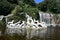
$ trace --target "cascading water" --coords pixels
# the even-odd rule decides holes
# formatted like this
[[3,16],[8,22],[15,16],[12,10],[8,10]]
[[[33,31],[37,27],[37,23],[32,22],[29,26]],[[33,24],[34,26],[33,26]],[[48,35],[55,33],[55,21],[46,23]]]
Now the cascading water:
[[[19,27],[21,24],[19,24],[19,21],[17,23],[12,23],[12,24],[19,24],[19,26],[16,25],[16,26],[15,26],[13,28],[11,27],[10,29],[8,25],[8,28],[6,29],[7,34],[10,34],[10,33],[13,34],[13,33],[17,33],[17,34],[22,35],[23,34],[24,35],[24,33],[27,33],[26,37],[29,39],[30,38],[34,37],[35,36],[43,37],[44,35],[42,35],[46,33],[46,29],[45,30],[41,30],[42,27],[39,29],[39,28],[37,28],[35,26],[32,25],[34,24],[34,21],[37,21],[32,19],[33,18],[26,14],[26,18],[27,18],[27,25],[25,25],[25,27],[26,29],[24,29],[23,28],[21,29]],[[7,17],[5,17],[6,18],[6,23],[9,23],[7,22],[8,20]],[[40,33],[41,35],[39,35]],[[27,26],[27,25],[29,25]],[[38,22],[39,23],[39,22]],[[9,24],[10,25],[10,24]],[[36,25],[36,24],[35,24]],[[13,26],[13,25],[12,25]],[[23,25],[24,26],[24,25]],[[22,30],[22,31],[21,30]]]
[[[37,36],[38,37],[39,36],[39,37],[44,37],[46,32],[46,29],[45,30],[40,30],[38,29],[38,30],[36,30],[36,27],[32,26],[34,24],[34,21],[37,21],[32,19],[33,18],[26,14],[27,21],[28,23],[32,23],[30,25],[27,26],[32,26],[31,28],[28,29],[18,29],[18,26],[16,26],[17,27],[17,29],[14,28],[14,29],[12,28],[11,29],[7,29],[7,32],[9,34],[9,33],[12,33],[13,34],[13,33],[18,33],[20,35],[21,34],[27,33],[26,37],[29,39],[30,38],[34,37],[34,36]],[[40,22],[46,22],[47,24],[50,24],[50,14],[43,14],[43,13],[39,14],[40,15]],[[7,21],[8,21],[8,19],[7,16],[5,16],[6,26],[8,22]],[[47,17],[49,17],[47,18]],[[29,30],[29,29],[31,29]],[[29,21],[30,20],[30,21]],[[27,28],[27,27],[26,27]],[[34,28],[33,27],[34,27]],[[9,31],[10,30],[10,31]],[[22,31],[21,31],[22,30]]]
[[55,23],[54,19],[54,16],[55,15],[46,13],[40,12],[39,11],[40,21],[41,22],[45,22],[47,26],[53,25],[53,27]]

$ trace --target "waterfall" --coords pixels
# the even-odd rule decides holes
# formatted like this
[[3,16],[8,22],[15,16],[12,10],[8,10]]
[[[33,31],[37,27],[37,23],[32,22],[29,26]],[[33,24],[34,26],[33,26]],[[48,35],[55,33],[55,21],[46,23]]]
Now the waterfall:
[[40,20],[41,23],[42,21],[42,14],[43,13],[39,12]]
[[50,24],[50,14],[46,14],[42,12],[39,12],[40,20],[40,22],[47,22],[45,23]]
[[44,22],[48,25],[46,26],[55,25],[54,16],[54,14],[50,14],[42,12],[39,12],[40,20],[40,22]]

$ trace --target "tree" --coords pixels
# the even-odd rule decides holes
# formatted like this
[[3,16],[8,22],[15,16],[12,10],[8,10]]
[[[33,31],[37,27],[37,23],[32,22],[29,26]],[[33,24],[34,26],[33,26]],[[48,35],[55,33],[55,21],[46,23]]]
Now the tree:
[[38,4],[37,5],[38,9],[45,12],[46,10],[47,12],[47,5],[43,2]]
[[22,18],[26,17],[24,16],[25,14],[26,13],[33,17],[34,19],[37,12],[38,12],[38,8],[34,7],[33,7],[29,4],[23,2],[25,1],[21,0],[18,2],[18,8],[16,5],[15,9],[11,12],[17,15],[21,16],[22,15],[21,12],[22,14],[23,12],[23,16],[20,18],[24,17]]
[[35,6],[36,5],[34,1],[35,0],[23,0],[23,2],[32,6]]
[[18,0],[6,0],[12,4],[18,4]]
[[55,13],[59,13],[60,9],[60,5],[59,7],[60,3],[57,1],[59,0],[44,0],[43,2],[38,4],[38,8],[42,11]]
[[14,7],[15,6],[9,3],[9,2],[5,0],[4,2],[4,0],[0,2],[0,15],[8,15]]

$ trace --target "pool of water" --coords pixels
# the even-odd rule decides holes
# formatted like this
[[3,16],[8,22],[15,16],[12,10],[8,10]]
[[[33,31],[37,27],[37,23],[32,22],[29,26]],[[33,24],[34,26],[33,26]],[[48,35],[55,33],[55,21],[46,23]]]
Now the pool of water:
[[53,27],[51,26],[46,29],[42,30],[34,30],[36,29],[32,30],[22,29],[6,29],[6,30],[5,34],[0,36],[0,40],[60,40],[60,27],[59,26]]

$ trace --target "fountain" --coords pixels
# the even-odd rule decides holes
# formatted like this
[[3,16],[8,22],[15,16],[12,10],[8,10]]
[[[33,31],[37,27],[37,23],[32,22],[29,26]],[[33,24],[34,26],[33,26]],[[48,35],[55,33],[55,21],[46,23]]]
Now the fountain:
[[[43,31],[47,29],[47,25],[46,27],[45,22],[39,22],[39,21],[34,19],[34,21],[31,16],[30,18],[30,16],[26,14],[27,22],[26,21],[27,25],[26,27],[27,31],[27,37],[28,39],[38,35],[39,32],[42,33],[46,31]],[[39,31],[38,32],[38,30],[39,30]]]
[[[14,35],[14,33],[17,33],[20,37],[20,35],[24,35],[22,36],[27,35],[25,37],[28,39],[32,38],[35,37],[33,38],[37,37],[41,40],[40,38],[46,38],[44,37],[51,38],[52,38],[53,34],[54,34],[56,29],[55,28],[50,26],[50,25],[54,25],[55,23],[54,18],[54,14],[50,14],[46,13],[46,14],[42,12],[40,12],[39,16],[40,14],[40,22],[37,20],[31,18],[33,17],[30,17],[27,13],[26,15],[27,21],[23,21],[19,20],[18,22],[14,23],[14,20],[8,22],[8,16],[4,16],[6,23],[7,28],[6,29],[6,33],[10,35]],[[0,34],[1,36],[1,32],[0,30]],[[51,27],[46,27],[49,26]]]
[[21,20],[15,23],[14,24],[14,20],[10,21],[12,22],[7,22],[7,31],[8,35],[10,33],[18,33],[19,35],[22,34],[24,35],[25,31],[27,33],[26,37],[29,38],[31,38],[38,35],[39,32],[42,33],[46,31],[43,31],[47,29],[47,26],[45,24],[47,23],[43,22],[39,22],[39,21],[34,19],[34,21],[31,16],[30,18],[30,16],[26,14],[27,22],[23,21],[21,21]]
[[[43,37],[45,35],[47,28],[47,24],[48,24],[52,23],[50,22],[51,20],[49,19],[53,17],[53,15],[51,14],[42,14],[44,13],[38,15],[40,15],[40,22],[37,20],[31,18],[33,17],[30,17],[27,13],[26,15],[27,21],[21,21],[21,20],[15,23],[13,23],[14,21],[13,19],[11,22],[7,22],[8,27],[7,25],[9,31],[7,31],[8,34],[10,30],[10,33],[18,33],[19,35],[23,34],[23,36],[25,32],[27,35],[26,36],[28,39],[33,37],[36,36]],[[53,19],[53,21],[54,21],[54,20]],[[43,36],[43,34],[44,34],[44,35]]]

